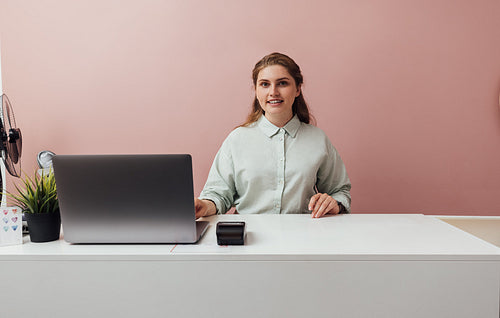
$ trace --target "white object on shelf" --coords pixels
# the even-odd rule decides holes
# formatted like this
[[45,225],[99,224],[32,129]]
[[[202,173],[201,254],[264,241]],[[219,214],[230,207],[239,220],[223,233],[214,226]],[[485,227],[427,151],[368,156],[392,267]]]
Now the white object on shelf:
[[18,207],[2,207],[0,210],[0,246],[9,245],[15,245],[22,244],[23,240],[22,235],[22,210]]

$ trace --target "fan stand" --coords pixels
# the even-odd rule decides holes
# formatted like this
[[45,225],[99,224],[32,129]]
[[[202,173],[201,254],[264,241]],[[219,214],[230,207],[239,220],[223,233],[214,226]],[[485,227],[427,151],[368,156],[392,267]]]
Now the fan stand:
[[[4,208],[7,204],[6,199],[6,184],[5,180],[6,180],[5,175],[6,169],[4,165],[3,160],[0,159],[0,186],[2,193],[1,191],[0,198],[1,201],[0,206]],[[1,53],[0,56],[0,96],[4,95],[3,94],[2,85],[2,80]],[[2,98],[0,98],[0,111],[1,109],[0,117],[3,122],[3,111],[2,107],[3,103]],[[1,45],[0,47],[0,54],[1,52]]]
[[0,174],[1,172],[0,181],[1,192],[0,199],[1,197],[1,202],[0,206],[3,207],[7,206],[6,193],[6,184],[5,179],[6,181],[5,174],[6,170],[4,164],[2,160],[0,160]]
[[0,195],[2,202],[0,205],[2,207],[7,206],[7,196],[5,195],[7,192],[7,182],[5,182],[5,167],[2,160],[0,160],[0,170],[1,174],[0,179],[0,187],[2,191],[2,192]]

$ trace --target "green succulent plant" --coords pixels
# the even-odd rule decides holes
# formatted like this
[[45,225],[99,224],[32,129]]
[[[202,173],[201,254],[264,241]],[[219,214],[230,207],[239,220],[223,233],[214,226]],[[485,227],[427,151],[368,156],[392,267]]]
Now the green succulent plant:
[[56,213],[59,209],[59,204],[57,196],[55,178],[53,172],[49,172],[51,173],[39,175],[37,172],[33,178],[26,176],[22,181],[22,186],[15,185],[17,193],[7,193],[8,196],[12,198],[14,205],[18,206],[26,213],[31,213],[35,214],[40,213]]

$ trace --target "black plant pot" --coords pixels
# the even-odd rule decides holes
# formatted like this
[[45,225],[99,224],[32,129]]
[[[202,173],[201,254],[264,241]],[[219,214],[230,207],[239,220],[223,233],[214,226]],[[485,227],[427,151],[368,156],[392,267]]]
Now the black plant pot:
[[57,212],[53,213],[41,213],[35,214],[29,213],[25,213],[25,217],[28,224],[28,228],[31,242],[47,242],[57,240],[60,238],[60,233],[61,223],[60,214],[58,210]]

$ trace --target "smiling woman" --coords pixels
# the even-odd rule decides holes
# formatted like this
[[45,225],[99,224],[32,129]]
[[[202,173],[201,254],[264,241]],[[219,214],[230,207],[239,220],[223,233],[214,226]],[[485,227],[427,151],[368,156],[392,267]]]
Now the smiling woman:
[[292,106],[296,98],[300,95],[301,91],[300,84],[298,87],[284,66],[278,65],[273,65],[262,69],[259,73],[255,90],[256,92],[256,97],[267,119],[276,126],[283,127],[294,116]]
[[350,194],[351,184],[344,165],[338,153],[322,130],[310,124],[310,114],[301,90],[303,79],[299,66],[288,56],[277,52],[266,56],[257,63],[253,71],[253,79],[255,90],[255,97],[252,109],[245,123],[234,130],[225,140],[215,158],[203,191],[195,202],[197,217],[207,216],[228,211],[234,205],[238,214],[256,214],[309,213],[316,218],[329,214],[348,213],[350,209],[351,198]]
[[[262,84],[258,81],[263,81],[264,86],[270,85],[268,76],[272,75],[276,71],[280,71],[275,75],[279,77],[276,80],[282,79],[279,74],[283,77],[283,81],[288,85],[292,85],[298,90],[292,105],[292,112],[297,115],[300,121],[309,125],[311,118],[307,104],[302,94],[301,88],[303,83],[303,77],[299,66],[289,57],[280,53],[273,53],[264,57],[256,64],[252,73],[253,84],[256,90],[256,95],[252,106],[252,110],[243,126],[247,126],[257,121],[265,112],[259,99],[259,87]],[[283,86],[285,83],[281,83]]]

